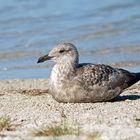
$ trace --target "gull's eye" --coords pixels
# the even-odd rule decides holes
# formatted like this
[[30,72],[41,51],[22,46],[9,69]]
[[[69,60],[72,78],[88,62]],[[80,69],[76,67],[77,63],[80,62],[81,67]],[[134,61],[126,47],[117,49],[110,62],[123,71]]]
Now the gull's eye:
[[60,50],[59,53],[64,53],[65,50]]

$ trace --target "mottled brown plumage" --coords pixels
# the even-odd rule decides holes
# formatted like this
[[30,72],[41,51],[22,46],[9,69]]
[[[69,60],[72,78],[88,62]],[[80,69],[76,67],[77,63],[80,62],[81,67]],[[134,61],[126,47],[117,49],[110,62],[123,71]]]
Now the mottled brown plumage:
[[101,64],[79,64],[79,57],[78,52],[76,48],[73,44],[69,43],[64,43],[60,44],[56,47],[47,55],[43,56],[39,58],[38,63],[46,61],[51,59],[55,61],[56,63],[53,68],[51,73],[50,84],[50,92],[51,94],[57,101],[62,102],[96,102],[107,101],[112,99],[119,95],[122,91],[135,83],[140,80],[140,73],[131,73],[127,71],[122,69],[113,68],[110,66]]

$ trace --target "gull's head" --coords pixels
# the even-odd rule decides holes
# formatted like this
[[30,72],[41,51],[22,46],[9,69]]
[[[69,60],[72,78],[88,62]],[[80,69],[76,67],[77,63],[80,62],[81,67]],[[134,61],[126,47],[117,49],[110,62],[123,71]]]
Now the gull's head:
[[52,60],[57,63],[69,63],[78,64],[79,59],[78,52],[76,48],[73,44],[69,43],[63,43],[59,44],[54,48],[46,55],[42,56],[38,59],[38,63],[40,63],[48,60]]

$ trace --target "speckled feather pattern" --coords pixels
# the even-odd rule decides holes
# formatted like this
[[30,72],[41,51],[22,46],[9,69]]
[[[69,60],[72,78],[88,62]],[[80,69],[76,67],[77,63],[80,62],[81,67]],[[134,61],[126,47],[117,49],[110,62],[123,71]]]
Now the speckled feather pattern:
[[[50,84],[52,94],[56,100],[60,101],[61,102],[89,102],[106,101],[111,99],[115,97],[120,94],[123,89],[123,86],[121,86],[124,82],[123,80],[122,82],[123,76],[124,75],[120,74],[119,70],[111,68],[110,66],[100,65],[88,64],[84,64],[82,67],[78,68],[72,70],[69,66],[59,65],[54,66],[51,77]],[[117,77],[117,81],[115,80]]]

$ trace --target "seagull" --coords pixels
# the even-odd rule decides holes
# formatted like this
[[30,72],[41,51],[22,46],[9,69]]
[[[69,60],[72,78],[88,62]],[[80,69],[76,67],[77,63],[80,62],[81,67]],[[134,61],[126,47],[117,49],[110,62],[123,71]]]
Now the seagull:
[[72,44],[70,43],[60,43],[54,48],[46,55],[42,56],[39,58],[37,63],[41,63],[48,60],[53,60],[55,63],[52,69],[49,84],[49,91],[52,96],[56,101],[66,103],[78,103],[101,102],[108,101],[112,99],[121,94],[124,90],[125,89],[131,86],[140,80],[140,73],[132,73],[126,70],[117,68],[114,68],[108,65],[100,64],[84,63],[80,63],[79,65],[79,56],[77,48]]

